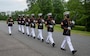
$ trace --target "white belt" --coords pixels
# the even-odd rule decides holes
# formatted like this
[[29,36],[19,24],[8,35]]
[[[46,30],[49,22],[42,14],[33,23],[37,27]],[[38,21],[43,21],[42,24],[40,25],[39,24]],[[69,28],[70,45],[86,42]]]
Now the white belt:
[[38,24],[41,26],[42,26],[42,24]]
[[34,26],[33,22],[32,25],[33,26]]
[[53,25],[49,25],[49,27],[53,28]]

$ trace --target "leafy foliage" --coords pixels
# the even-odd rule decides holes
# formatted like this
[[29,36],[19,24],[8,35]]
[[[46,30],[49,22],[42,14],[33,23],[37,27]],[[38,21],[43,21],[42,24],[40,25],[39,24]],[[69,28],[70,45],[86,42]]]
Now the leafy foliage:
[[[31,13],[29,14],[34,13],[37,15],[39,13],[43,13],[45,20],[47,17],[46,18],[47,13],[52,13],[54,17],[55,19],[56,17],[56,23],[60,23],[60,22],[63,18],[63,14],[64,10],[63,6],[61,2],[61,0],[36,0],[36,2],[32,4],[31,3],[32,1],[30,0],[29,1],[30,3],[28,3],[32,5],[27,6],[29,7],[29,11],[27,11]],[[30,8],[30,6],[31,6],[31,7]],[[27,0],[27,1],[28,1],[28,0]],[[30,1],[31,1],[31,2],[30,2]]]

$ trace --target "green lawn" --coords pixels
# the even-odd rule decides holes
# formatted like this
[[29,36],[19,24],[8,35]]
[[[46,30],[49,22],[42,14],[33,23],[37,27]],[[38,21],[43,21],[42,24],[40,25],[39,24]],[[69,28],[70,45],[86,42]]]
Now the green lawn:
[[[86,31],[81,31],[78,29],[81,28],[81,30],[85,28],[83,26],[75,26],[75,28],[72,30],[72,34],[79,34],[79,35],[90,36],[90,32],[86,32]],[[62,32],[63,30],[61,29],[60,25],[57,24],[57,25],[55,25],[55,29],[54,29],[56,32]],[[78,28],[77,30],[75,28]],[[78,28],[78,27],[80,27]]]
[[77,34],[86,36],[90,36],[90,32],[85,31],[73,30],[72,31],[73,34]]

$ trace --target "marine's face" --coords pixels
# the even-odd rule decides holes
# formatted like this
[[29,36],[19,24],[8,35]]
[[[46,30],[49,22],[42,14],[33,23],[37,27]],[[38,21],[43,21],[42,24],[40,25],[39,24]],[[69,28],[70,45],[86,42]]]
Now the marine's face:
[[49,14],[48,18],[52,17],[50,16]]
[[12,18],[10,17],[9,17],[10,19]]
[[19,17],[20,19],[20,16]]
[[39,16],[40,20],[42,17],[43,16]]
[[31,17],[34,18],[34,16]]
[[48,18],[50,21],[50,17],[51,17],[49,14]]
[[29,16],[26,17],[29,18]]
[[24,16],[23,15],[23,17],[24,17]]
[[32,16],[32,19],[34,19],[34,16]]
[[64,19],[67,20],[67,16],[64,16]]

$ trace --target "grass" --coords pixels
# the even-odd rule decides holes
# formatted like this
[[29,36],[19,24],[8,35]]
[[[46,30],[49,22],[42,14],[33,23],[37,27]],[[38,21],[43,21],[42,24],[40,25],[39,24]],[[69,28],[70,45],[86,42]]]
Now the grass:
[[72,29],[74,30],[85,31],[85,26],[77,26],[77,25]]
[[86,36],[90,36],[90,32],[85,31],[73,30],[72,31],[73,34],[77,34]]
[[[76,26],[76,28],[79,27],[79,29],[75,30],[77,29],[74,29],[71,31],[73,35],[74,34],[82,35],[86,36],[90,36],[90,32],[85,31],[81,31],[79,30],[80,28],[84,29],[84,27],[82,26]],[[55,25],[55,29],[54,27],[55,32],[62,32],[63,31],[60,26],[61,25],[56,24],[58,25]]]

